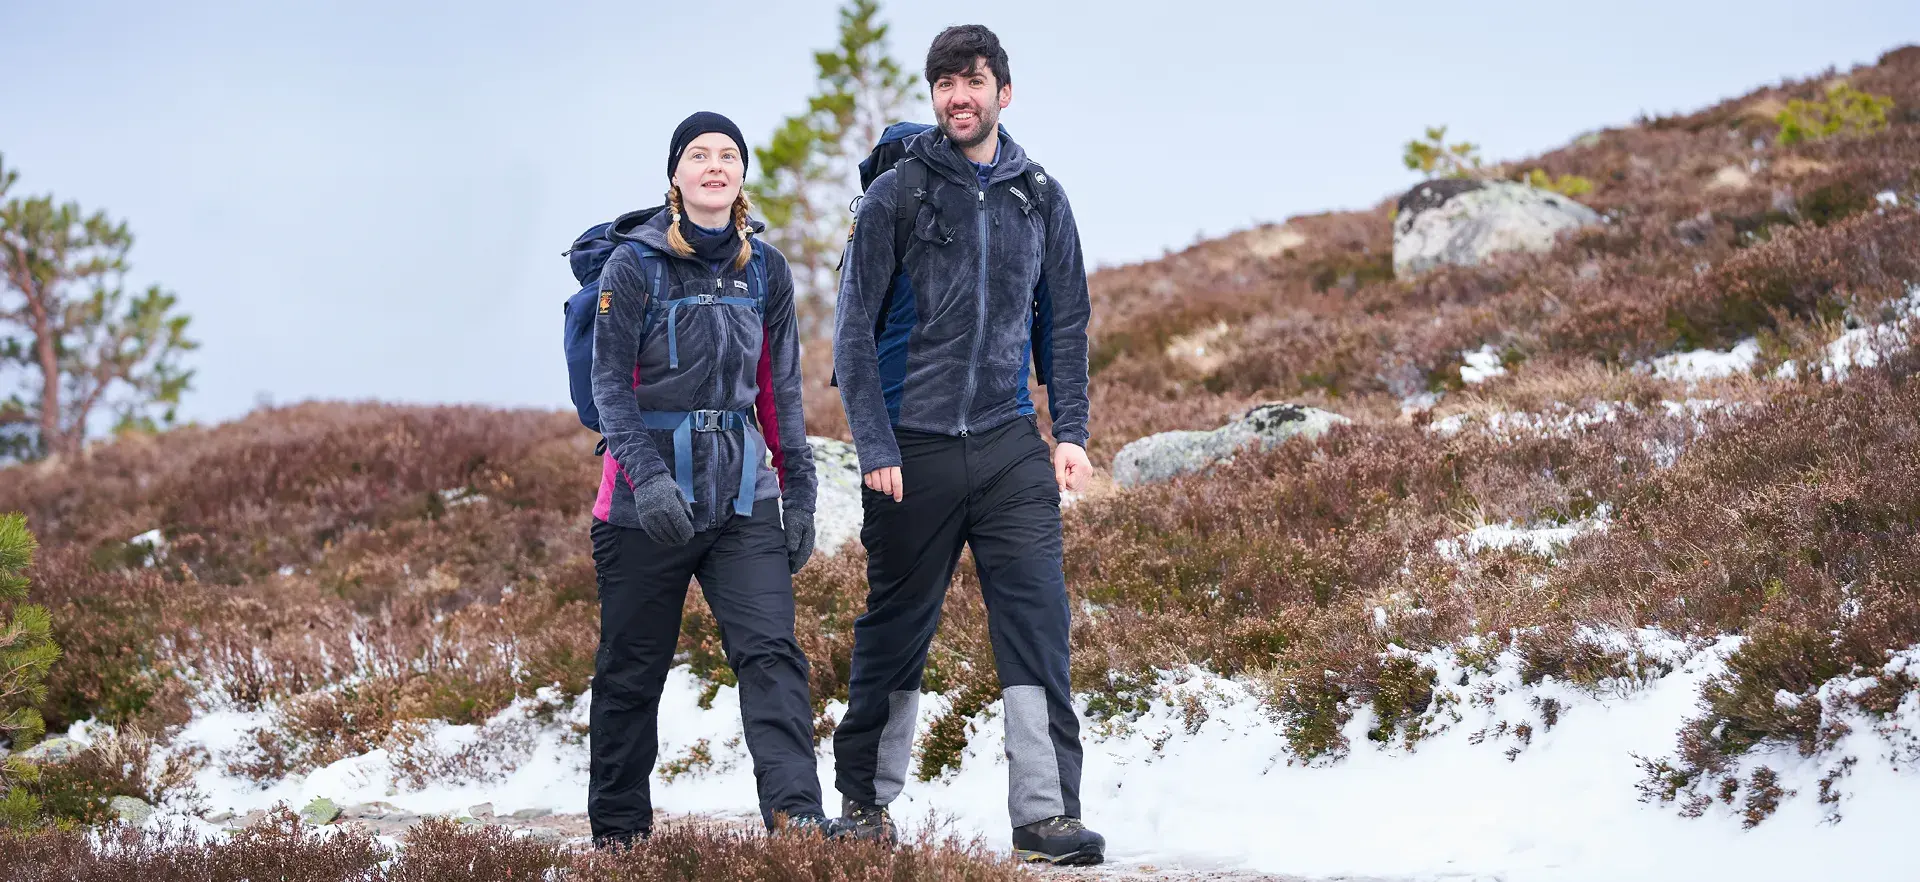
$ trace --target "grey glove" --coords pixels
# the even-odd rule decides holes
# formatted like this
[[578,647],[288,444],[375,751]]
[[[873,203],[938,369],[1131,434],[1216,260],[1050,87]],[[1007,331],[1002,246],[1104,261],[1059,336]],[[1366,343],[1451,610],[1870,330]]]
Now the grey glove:
[[677,485],[670,475],[661,473],[643,482],[634,489],[634,498],[642,531],[652,540],[663,545],[678,546],[686,544],[694,535],[689,508],[681,496]]
[[814,516],[812,511],[791,509],[783,512],[786,546],[789,561],[790,573],[795,574],[807,563],[813,552],[815,541]]

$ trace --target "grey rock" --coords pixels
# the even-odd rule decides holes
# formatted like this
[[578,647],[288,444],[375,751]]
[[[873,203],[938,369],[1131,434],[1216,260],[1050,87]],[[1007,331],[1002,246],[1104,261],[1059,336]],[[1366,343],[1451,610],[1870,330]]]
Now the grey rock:
[[215,824],[223,824],[234,819],[237,815],[231,811],[224,810],[212,813],[204,817],[205,822]]
[[489,819],[494,816],[494,808],[492,802],[487,802],[470,806],[467,810],[470,815],[476,818]]
[[374,802],[349,805],[342,810],[341,817],[347,819],[357,819],[378,820],[390,816],[394,810],[394,806],[381,802]]
[[1475,266],[1495,254],[1512,251],[1545,251],[1552,247],[1559,233],[1604,222],[1599,213],[1563,195],[1513,182],[1464,179],[1439,179],[1418,184],[1400,198],[1394,224],[1394,269],[1397,277],[1408,278],[1444,265]]
[[1714,228],[1714,219],[1711,210],[1703,210],[1697,216],[1675,223],[1674,234],[1684,244],[1689,247],[1697,247],[1706,243],[1711,238]]
[[130,796],[121,795],[110,798],[108,805],[115,817],[129,824],[136,826],[141,825],[154,814],[154,808],[142,800]]
[[20,759],[33,762],[64,762],[85,748],[81,744],[64,736],[54,736],[45,739],[19,754]]
[[341,812],[340,808],[328,798],[317,797],[300,810],[300,818],[306,823],[317,826],[329,824],[338,818]]
[[819,553],[830,555],[836,553],[849,541],[857,537],[863,520],[862,479],[854,446],[844,441],[810,435],[807,440],[812,450],[819,485],[815,513],[816,547]]
[[244,828],[254,826],[264,821],[268,813],[264,810],[256,809],[249,812],[240,819],[237,826]]
[[532,820],[545,817],[551,814],[551,810],[546,808],[528,808],[515,811],[511,815],[512,818],[518,820]]
[[1243,449],[1257,445],[1262,450],[1294,437],[1315,439],[1335,425],[1352,422],[1344,416],[1312,407],[1278,402],[1256,406],[1226,425],[1212,431],[1172,431],[1141,438],[1124,446],[1115,459],[1112,472],[1116,482],[1125,487],[1135,487],[1168,479],[1183,474],[1203,471],[1217,464],[1226,462]]

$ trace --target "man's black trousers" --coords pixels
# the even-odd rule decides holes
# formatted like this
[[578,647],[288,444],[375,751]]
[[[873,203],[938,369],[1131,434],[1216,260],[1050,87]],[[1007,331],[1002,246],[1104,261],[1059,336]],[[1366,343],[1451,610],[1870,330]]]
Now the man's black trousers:
[[658,752],[657,717],[661,693],[675,652],[689,578],[697,578],[720,628],[724,652],[737,677],[746,744],[753,761],[763,819],[771,829],[775,814],[821,814],[821,791],[813,745],[807,661],[794,638],[795,608],[778,500],[758,501],[749,520],[734,516],[677,548],[654,543],[641,531],[595,521],[591,530],[599,593],[601,630],[591,697],[589,815],[595,839],[630,837],[652,829],[649,780]]
[[868,805],[886,805],[900,794],[909,770],[923,669],[949,585],[963,546],[971,547],[988,614],[990,635],[1003,701],[1010,775],[1009,812],[1015,827],[1062,814],[1078,817],[1082,755],[1069,681],[1069,609],[1063,576],[1059,491],[1047,446],[1028,417],[962,437],[897,430],[905,489],[902,502],[872,490],[863,490],[864,520],[861,536],[869,556],[867,612],[856,621],[848,710],[833,736],[837,787],[844,796]]

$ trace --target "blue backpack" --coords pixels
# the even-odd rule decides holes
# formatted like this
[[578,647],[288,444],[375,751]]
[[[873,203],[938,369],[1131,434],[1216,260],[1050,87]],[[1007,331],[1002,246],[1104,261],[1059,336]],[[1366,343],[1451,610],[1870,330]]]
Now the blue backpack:
[[[591,377],[594,325],[601,272],[617,245],[610,237],[611,222],[602,222],[591,227],[580,235],[563,255],[568,257],[574,275],[581,287],[563,303],[563,344],[571,398],[581,423],[590,430],[599,431],[598,411],[593,399]],[[643,262],[659,261],[659,256],[650,250],[635,247]]]

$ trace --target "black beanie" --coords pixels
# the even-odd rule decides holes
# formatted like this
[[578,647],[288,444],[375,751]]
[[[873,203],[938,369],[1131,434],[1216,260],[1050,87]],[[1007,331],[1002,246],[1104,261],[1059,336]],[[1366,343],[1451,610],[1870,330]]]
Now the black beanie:
[[708,111],[701,111],[688,116],[676,129],[673,135],[667,165],[668,179],[673,177],[680,156],[690,142],[706,133],[720,133],[729,136],[740,150],[743,176],[748,168],[750,158],[744,138],[736,125],[724,115]]

